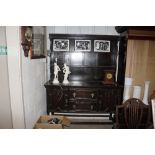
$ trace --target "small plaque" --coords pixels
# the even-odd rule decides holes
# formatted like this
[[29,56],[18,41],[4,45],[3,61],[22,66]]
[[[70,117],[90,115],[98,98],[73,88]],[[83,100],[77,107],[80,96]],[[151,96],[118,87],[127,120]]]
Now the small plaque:
[[103,83],[106,84],[114,84],[115,80],[114,75],[115,72],[112,70],[105,70],[104,73],[104,78]]

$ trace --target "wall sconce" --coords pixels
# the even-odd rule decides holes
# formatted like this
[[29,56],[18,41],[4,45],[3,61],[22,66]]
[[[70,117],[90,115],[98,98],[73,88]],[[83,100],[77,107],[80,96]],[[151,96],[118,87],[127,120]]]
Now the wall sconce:
[[21,29],[21,41],[22,39],[21,44],[22,45],[24,52],[24,56],[27,57],[28,57],[30,51],[31,54],[32,50],[32,26],[22,26]]

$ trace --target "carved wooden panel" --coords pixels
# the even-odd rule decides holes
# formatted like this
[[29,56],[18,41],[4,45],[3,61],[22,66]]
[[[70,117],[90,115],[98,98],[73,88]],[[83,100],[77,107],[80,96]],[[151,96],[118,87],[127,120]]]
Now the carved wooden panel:
[[[60,67],[60,69],[65,62],[70,68],[71,72],[69,78],[70,81],[103,81],[103,76],[104,70],[111,70],[115,72],[118,64],[117,63],[117,57],[119,52],[118,49],[118,43],[121,39],[117,36],[94,35],[89,35],[71,34],[73,35],[65,34],[49,34],[50,41],[51,45],[50,44],[51,53],[50,66],[51,76],[51,80],[53,80],[53,65],[55,61],[56,57],[57,59],[57,63]],[[106,40],[109,44],[109,47],[110,51],[95,51],[94,48],[95,44],[95,40],[102,41]],[[85,41],[89,41],[90,43],[90,51],[86,50],[76,50],[76,41],[80,41],[79,40],[84,42]],[[66,48],[70,50],[68,51],[61,49],[61,45],[60,47],[60,51],[58,50],[56,51],[52,49],[55,45],[55,40],[59,40],[60,45],[62,41],[67,41],[68,47]],[[61,82],[62,82],[63,76],[60,71],[59,80]],[[124,71],[120,70],[118,71],[121,72],[121,76],[124,76]],[[119,59],[120,62],[123,59]],[[80,49],[83,45],[82,43]]]
[[105,113],[110,113],[115,112],[116,105],[118,105],[122,103],[122,97],[123,87],[119,86],[115,86],[109,87],[111,86],[105,86],[101,84],[94,84],[94,86],[90,84],[86,86],[77,86],[76,84],[68,86],[64,86],[60,87],[61,86],[56,86],[47,83],[45,86],[47,90],[47,111],[50,112],[89,112],[93,113],[95,112],[100,113],[104,112]]

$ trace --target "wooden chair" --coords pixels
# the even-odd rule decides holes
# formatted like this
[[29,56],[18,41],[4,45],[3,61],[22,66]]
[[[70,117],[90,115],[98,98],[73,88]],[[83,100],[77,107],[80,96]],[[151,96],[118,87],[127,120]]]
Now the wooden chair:
[[131,129],[140,129],[149,128],[151,123],[150,122],[150,107],[149,105],[145,105],[140,99],[132,98],[127,100],[126,100],[123,104],[116,107],[116,123],[114,127],[114,128]]
[[151,100],[152,108],[152,112],[153,124],[154,130],[155,128],[155,99],[153,99]]

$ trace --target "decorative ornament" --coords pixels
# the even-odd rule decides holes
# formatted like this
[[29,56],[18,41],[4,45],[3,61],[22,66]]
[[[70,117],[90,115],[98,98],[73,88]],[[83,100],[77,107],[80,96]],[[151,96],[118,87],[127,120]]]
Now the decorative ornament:
[[131,91],[133,79],[132,78],[126,77],[125,80],[124,92],[123,97],[123,102],[130,98],[131,98]]
[[141,95],[141,86],[133,86],[133,98],[137,98],[140,99]]
[[54,64],[54,77],[53,84],[59,84],[58,77],[58,72],[61,71],[58,65],[57,64],[57,59],[56,57]]
[[64,62],[63,73],[64,73],[64,77],[63,84],[68,84],[69,83],[68,79],[68,75],[71,73],[69,68]]
[[24,54],[25,58],[26,57],[30,56],[28,55],[32,53],[32,26],[22,26],[21,29],[21,44],[23,48]]
[[103,83],[106,84],[114,84],[114,71],[112,70],[105,70],[104,73],[104,79]]
[[148,105],[148,93],[149,89],[150,81],[145,81],[144,84],[145,84],[144,87],[144,92],[143,103],[147,105]]

